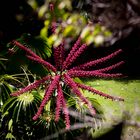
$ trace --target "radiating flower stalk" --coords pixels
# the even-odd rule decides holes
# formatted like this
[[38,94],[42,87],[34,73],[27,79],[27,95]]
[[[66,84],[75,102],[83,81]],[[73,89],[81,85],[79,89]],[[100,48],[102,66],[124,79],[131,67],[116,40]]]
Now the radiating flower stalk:
[[[72,66],[72,65],[79,56],[87,49],[87,46],[84,42],[82,45],[81,37],[78,38],[78,39],[72,47],[70,52],[69,53],[65,59],[64,41],[57,47],[53,48],[54,49],[53,54],[54,58],[55,66],[54,66],[50,63],[44,60],[36,54],[26,46],[23,45],[19,42],[15,40],[12,43],[16,46],[20,48],[22,50],[26,52],[26,55],[28,59],[38,63],[42,65],[48,70],[52,73],[44,77],[27,86],[11,94],[11,96],[18,96],[24,93],[32,90],[37,88],[41,85],[44,84],[46,88],[45,91],[44,97],[37,112],[33,117],[33,120],[37,120],[39,118],[43,111],[45,106],[51,98],[56,98],[55,121],[58,122],[60,118],[61,112],[62,109],[64,115],[65,121],[66,129],[70,129],[70,120],[67,103],[65,92],[63,92],[63,87],[64,85],[72,91],[68,94],[74,94],[79,97],[79,98],[87,107],[92,115],[96,115],[96,110],[90,101],[85,97],[84,96],[80,89],[83,89],[103,97],[106,98],[117,101],[124,101],[124,99],[119,97],[115,97],[102,92],[97,90],[92,87],[79,83],[75,82],[74,78],[79,77],[89,77],[110,78],[118,78],[124,76],[120,73],[110,73],[110,71],[115,69],[118,68],[124,64],[123,60],[119,62],[108,67],[96,70],[87,70],[91,67],[97,66],[98,64],[100,65],[115,57],[123,51],[120,49],[106,56],[99,59],[90,61],[80,65],[73,67]],[[53,96],[53,93],[57,93],[56,96]],[[50,8],[53,9],[53,7]]]
[[[18,96],[23,93],[30,91],[37,88],[42,84],[48,84],[47,88],[46,88],[44,97],[39,108],[37,112],[33,118],[33,120],[37,120],[42,113],[45,106],[51,98],[54,92],[57,92],[56,99],[55,122],[59,121],[61,110],[63,111],[65,118],[66,128],[69,129],[70,127],[70,121],[64,92],[63,91],[63,85],[65,84],[67,87],[71,89],[71,94],[74,94],[80,98],[83,103],[87,106],[92,115],[96,115],[96,111],[92,105],[92,103],[81,93],[80,89],[83,89],[106,98],[113,100],[123,101],[124,99],[119,97],[115,97],[104,93],[93,88],[80,83],[75,82],[74,79],[76,77],[90,77],[111,78],[118,78],[124,76],[120,73],[109,73],[110,71],[115,69],[123,65],[124,63],[125,62],[121,61],[108,67],[96,70],[92,70],[90,71],[85,69],[100,64],[104,63],[118,55],[123,51],[120,49],[109,55],[105,57],[95,60],[86,63],[75,67],[70,67],[79,56],[84,51],[86,44],[82,44],[80,48],[80,37],[73,46],[70,52],[64,61],[62,54],[63,56],[64,54],[64,50],[60,49],[64,46],[64,44],[57,47],[55,51],[54,56],[55,66],[44,60],[38,56],[32,51],[28,48],[20,43],[21,42],[13,41],[12,43],[17,46],[21,49],[25,51],[26,53],[27,58],[38,63],[42,65],[53,73],[53,75],[48,75],[38,80],[24,88],[11,94],[13,96]],[[86,66],[88,67],[83,67]]]

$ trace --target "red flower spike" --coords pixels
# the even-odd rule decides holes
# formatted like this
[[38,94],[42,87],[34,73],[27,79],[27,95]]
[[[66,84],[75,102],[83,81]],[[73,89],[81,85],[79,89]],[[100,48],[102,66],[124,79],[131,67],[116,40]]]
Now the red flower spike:
[[33,118],[33,120],[37,120],[40,115],[41,115],[42,111],[44,108],[44,107],[49,100],[55,89],[56,89],[59,82],[60,76],[58,75],[56,76],[55,76],[53,81],[52,81],[50,85],[46,91],[46,92],[40,106],[37,112]]
[[125,100],[122,98],[112,96],[104,93],[93,88],[89,86],[83,85],[85,84],[76,83],[76,85],[80,88],[85,89],[83,90],[87,90],[93,93],[101,96],[112,100],[123,101]]
[[70,59],[65,68],[67,69],[78,57],[82,54],[87,47],[86,43],[85,45],[84,43],[73,55]]
[[81,39],[80,36],[72,48],[70,52],[65,60],[63,64],[63,70],[67,68],[67,65],[69,62],[74,53],[78,50],[78,49],[80,45]]
[[68,109],[66,104],[65,99],[62,93],[61,97],[62,95],[62,102],[63,110],[65,118],[66,129],[68,129],[66,130],[70,129],[70,119]]
[[72,77],[93,77],[108,78],[118,78],[124,76],[120,73],[112,74],[103,73],[101,73],[94,71],[90,71],[76,70],[70,70],[68,73],[69,76]]
[[34,89],[38,87],[46,81],[50,80],[52,78],[49,76],[45,76],[47,77],[44,77],[40,80],[35,81],[35,82],[30,85],[26,86],[28,87],[23,88],[20,90],[16,92],[11,94],[11,96],[17,96],[21,95],[21,94],[29,91]]
[[32,51],[23,45],[16,41],[13,41],[13,44],[17,46],[21,49],[23,50],[28,54],[30,55],[27,55],[28,58],[38,62],[40,61],[40,63],[43,63],[47,68],[53,70],[51,71],[56,72],[56,68],[49,63],[45,61],[37,55]]
[[93,108],[91,102],[84,97],[79,90],[76,84],[68,75],[64,74],[64,80],[67,85],[73,90],[73,93],[75,93],[88,107],[89,108],[92,115],[95,115],[96,113],[95,109]]
[[123,61],[121,61],[117,63],[108,67],[96,70],[94,71],[96,72],[103,73],[104,72],[108,72],[121,66],[126,62]]
[[60,45],[60,63],[61,69],[62,71],[62,67],[65,57],[65,52],[64,47],[65,41],[63,39],[63,41]]
[[55,121],[58,122],[60,117],[60,113],[62,105],[63,101],[62,103],[63,96],[62,98],[63,94],[62,88],[60,84],[58,84],[57,91],[57,95],[56,106],[55,117]]
[[25,51],[25,52],[33,57],[40,59],[41,58],[32,51],[30,49],[23,45],[19,42],[14,40],[15,41],[12,41],[13,44],[20,48],[20,49]]
[[57,69],[61,69],[64,59],[64,43],[62,43],[58,46],[53,48],[54,52],[54,57],[55,65]]
[[98,65],[102,63],[104,63],[109,60],[112,59],[122,52],[122,49],[120,49],[116,51],[107,56],[103,57],[102,58],[91,61],[84,64],[82,64],[78,66],[72,68],[72,70],[84,70],[88,68],[92,67],[98,64]]
[[54,56],[55,66],[58,70],[60,66],[60,47],[58,46],[53,48],[54,52]]
[[28,57],[29,59],[39,63],[40,64],[41,64],[48,68],[48,69],[54,71],[52,72],[56,72],[57,71],[55,67],[46,61],[45,61],[41,58],[35,58],[31,56],[27,55],[26,54],[27,59]]

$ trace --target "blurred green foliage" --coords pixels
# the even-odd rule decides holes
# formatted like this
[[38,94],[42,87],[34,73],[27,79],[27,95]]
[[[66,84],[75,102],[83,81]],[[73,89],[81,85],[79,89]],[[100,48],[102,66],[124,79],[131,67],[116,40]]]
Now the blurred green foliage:
[[[37,6],[37,2],[34,0],[29,0],[29,2],[36,10],[37,8],[39,18],[43,18],[44,20],[44,26],[41,30],[40,32],[40,36],[46,39],[48,42],[50,46],[57,46],[61,43],[63,39],[67,39],[68,38],[72,40],[73,39],[78,38],[78,36],[81,36],[84,42],[88,44],[89,45],[91,44],[95,46],[96,47],[103,45],[106,39],[107,40],[110,36],[111,38],[111,32],[105,28],[105,27],[98,24],[93,24],[89,19],[84,12],[78,13],[74,11],[73,10],[72,4],[70,0],[58,0],[48,1],[46,0],[42,6]],[[56,30],[55,34],[50,34],[49,29],[50,29],[53,22],[56,22]],[[52,11],[49,9],[49,5],[51,2],[54,6],[54,11]]]

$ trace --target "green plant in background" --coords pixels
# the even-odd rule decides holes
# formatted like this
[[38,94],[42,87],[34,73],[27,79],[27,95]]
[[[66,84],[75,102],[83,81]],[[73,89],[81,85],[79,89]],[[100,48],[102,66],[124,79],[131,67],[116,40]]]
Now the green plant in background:
[[[69,0],[58,0],[48,1],[46,0],[44,5],[40,6],[37,7],[38,14],[39,18],[41,18],[45,19],[44,24],[44,26],[40,32],[40,36],[47,40],[50,46],[55,45],[53,46],[58,46],[62,42],[63,38],[69,38],[67,39],[70,43],[70,41],[73,41],[73,39],[78,37],[81,32],[82,32],[82,34],[81,38],[89,45],[94,43],[94,46],[98,47],[99,46],[103,45],[103,43],[111,37],[112,33],[103,26],[99,24],[94,24],[87,18],[86,14],[85,14],[81,12],[80,14],[72,11],[74,10],[72,8],[71,1]],[[55,34],[50,34],[49,29],[54,27],[52,25],[56,26]],[[28,2],[34,7],[33,5],[38,5],[34,0],[30,0],[33,2]],[[37,4],[32,4],[35,3],[36,3]],[[50,7],[51,4],[51,9]]]
[[17,79],[18,75],[13,75],[3,74],[5,75],[0,75],[0,102],[2,106],[7,100],[8,99],[10,98],[10,94],[13,88],[14,88],[12,84],[10,84],[10,81],[12,83],[12,81],[17,82],[19,84],[23,84]]
[[[5,58],[10,57],[10,59],[7,59],[6,66],[6,71],[10,73],[21,74],[23,71],[24,70],[20,68],[23,67],[24,67],[25,71],[29,71],[33,74],[36,74],[41,76],[46,75],[46,74],[48,71],[44,69],[41,65],[36,65],[38,64],[33,63],[26,58],[24,52],[23,52],[19,49],[16,47],[11,46],[10,43],[7,45],[7,49],[8,49],[5,55],[7,57]],[[44,59],[50,59],[52,52],[51,46],[48,45],[48,42],[41,37],[39,36],[34,37],[29,34],[24,33],[20,38],[16,39],[21,42],[25,45],[31,46],[30,47],[33,51]]]
[[[33,124],[31,119],[32,113],[37,110],[37,106],[38,106],[41,100],[41,98],[37,92],[31,94],[27,93],[25,95],[17,97],[9,98],[3,106],[2,109],[2,121],[1,132],[4,136],[1,138],[11,138],[11,136],[15,138],[16,139],[30,139],[30,137],[33,137],[34,133]],[[32,108],[32,112],[31,110]]]

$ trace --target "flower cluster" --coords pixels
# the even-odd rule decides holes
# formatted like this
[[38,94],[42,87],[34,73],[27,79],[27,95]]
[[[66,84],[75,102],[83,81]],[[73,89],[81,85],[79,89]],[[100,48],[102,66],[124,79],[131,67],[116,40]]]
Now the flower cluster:
[[83,89],[106,98],[113,100],[123,101],[124,99],[106,94],[93,88],[94,87],[87,86],[83,84],[75,82],[73,78],[78,77],[92,77],[111,78],[115,78],[124,76],[120,73],[109,73],[110,71],[119,67],[125,62],[121,61],[108,67],[103,68],[96,70],[87,70],[91,67],[104,63],[120,54],[123,51],[120,49],[118,50],[109,55],[96,60],[93,60],[80,65],[74,67],[70,67],[77,58],[84,52],[87,47],[87,45],[85,44],[81,44],[81,38],[79,37],[78,39],[71,49],[71,50],[66,58],[64,59],[65,50],[64,49],[64,42],[57,47],[53,48],[54,54],[53,52],[54,58],[55,66],[44,60],[37,55],[27,47],[23,45],[20,42],[16,41],[11,42],[16,46],[25,51],[26,53],[27,58],[38,63],[42,65],[46,68],[51,72],[53,73],[38,80],[24,88],[11,94],[13,96],[17,96],[28,91],[30,91],[38,87],[42,84],[43,84],[47,85],[45,91],[44,97],[36,114],[34,115],[33,120],[37,120],[40,116],[42,113],[45,106],[51,98],[54,92],[58,94],[55,95],[56,100],[55,121],[57,122],[59,120],[61,111],[62,110],[64,114],[65,119],[66,129],[70,129],[70,121],[68,109],[66,102],[65,95],[63,91],[63,89],[64,85],[71,89],[71,93],[69,94],[74,94],[79,97],[79,98],[88,108],[92,115],[95,115],[96,111],[92,105],[92,103],[81,93],[80,89]]

